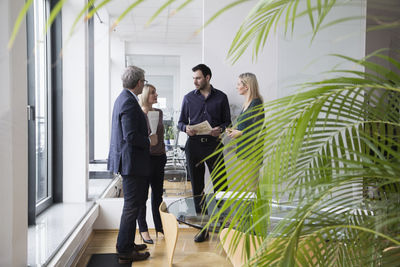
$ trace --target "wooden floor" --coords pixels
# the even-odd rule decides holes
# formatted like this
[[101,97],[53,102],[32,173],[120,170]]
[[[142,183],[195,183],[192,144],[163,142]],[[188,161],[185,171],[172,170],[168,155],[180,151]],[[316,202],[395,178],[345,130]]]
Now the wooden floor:
[[[210,252],[217,253],[226,258],[226,255],[219,244],[217,236],[214,236],[207,241],[200,243],[195,243],[193,239],[198,230],[191,228],[180,228],[178,239],[174,256],[174,262],[178,262],[189,254],[200,252]],[[94,231],[89,239],[85,248],[80,255],[81,255],[76,265],[78,267],[85,267],[89,261],[92,254],[111,253],[115,253],[116,251],[115,247],[118,231],[106,230],[104,231]],[[168,267],[167,260],[165,253],[165,241],[162,235],[156,238],[154,231],[150,229],[150,234],[156,244],[148,245],[148,250],[151,254],[150,258],[144,261],[134,262],[131,266],[140,267]],[[143,242],[142,241],[137,233],[135,243],[140,244]],[[228,259],[226,263],[230,263]]]

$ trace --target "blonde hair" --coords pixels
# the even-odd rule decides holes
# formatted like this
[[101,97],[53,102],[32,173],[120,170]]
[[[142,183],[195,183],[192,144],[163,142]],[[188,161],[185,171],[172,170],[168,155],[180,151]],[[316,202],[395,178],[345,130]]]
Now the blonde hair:
[[142,92],[138,97],[139,97],[139,103],[141,107],[146,106],[148,106],[148,100],[151,88],[156,89],[154,85],[150,84],[145,84],[147,85],[144,85]]
[[251,73],[243,73],[239,75],[239,77],[240,81],[244,84],[243,85],[247,86],[250,92],[249,98],[249,102],[250,101],[257,98],[259,98],[263,103],[263,99],[259,91],[259,87],[257,79],[255,74]]

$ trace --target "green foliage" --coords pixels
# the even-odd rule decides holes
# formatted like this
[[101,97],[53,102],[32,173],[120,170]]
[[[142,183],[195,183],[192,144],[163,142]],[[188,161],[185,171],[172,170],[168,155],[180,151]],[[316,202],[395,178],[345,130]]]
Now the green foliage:
[[[253,144],[243,151],[252,159],[244,162],[232,157],[225,163],[231,166],[228,176],[236,194],[223,204],[221,212],[213,214],[212,224],[223,212],[232,212],[227,227],[239,229],[248,234],[255,234],[264,240],[257,254],[251,261],[252,265],[265,266],[360,266],[364,265],[379,266],[385,261],[400,261],[400,254],[386,252],[400,246],[400,145],[399,141],[400,125],[400,74],[400,61],[377,53],[376,56],[391,64],[395,71],[369,61],[342,57],[363,67],[366,71],[337,71],[337,77],[307,84],[306,91],[265,104],[259,111],[265,114],[265,123],[253,125],[254,129],[242,138]],[[240,207],[248,205],[248,200],[243,196],[249,189],[245,180],[254,179],[254,169],[261,172],[257,195],[253,205],[253,213]],[[289,204],[294,207],[284,220],[275,225],[271,224],[272,204],[276,201]],[[237,140],[228,144],[225,148],[239,144]],[[342,78],[341,73],[352,74]],[[212,176],[219,176],[218,169]]]
[[11,49],[11,47],[12,47],[19,30],[22,23],[29,9],[29,8],[33,2],[33,0],[29,0],[27,1],[26,1],[17,18],[10,38],[8,44],[8,48]]
[[164,139],[167,140],[171,140],[175,139],[175,132],[174,127],[173,125],[169,125],[165,127],[165,135]]

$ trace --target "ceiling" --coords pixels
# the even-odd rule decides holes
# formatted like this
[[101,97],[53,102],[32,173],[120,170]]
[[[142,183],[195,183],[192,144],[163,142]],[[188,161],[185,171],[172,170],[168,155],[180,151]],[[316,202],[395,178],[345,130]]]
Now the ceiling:
[[179,56],[163,55],[126,55],[127,65],[135,65],[140,67],[146,69],[149,67],[155,66],[163,68],[179,68],[180,64]]
[[[141,3],[132,10],[118,25],[115,29],[115,34],[117,34],[121,40],[129,42],[140,43],[182,44],[196,44],[201,43],[201,34],[195,34],[196,30],[202,26],[203,18],[203,9],[202,0],[195,0],[190,3],[183,9],[172,16],[168,15],[172,12],[185,1],[181,0],[176,1],[168,7],[161,13],[157,17],[150,26],[146,26],[146,23],[157,10],[161,6],[167,1],[165,0],[146,0]],[[135,1],[129,0],[111,0],[105,7],[110,16],[111,24]]]

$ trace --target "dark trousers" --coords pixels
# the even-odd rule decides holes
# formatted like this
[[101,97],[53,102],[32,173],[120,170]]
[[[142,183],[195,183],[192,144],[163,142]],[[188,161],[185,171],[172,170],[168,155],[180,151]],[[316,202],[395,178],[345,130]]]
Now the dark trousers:
[[[199,162],[211,154],[212,154],[221,143],[219,142],[217,138],[209,136],[210,137],[204,137],[196,136],[194,137],[189,137],[186,143],[185,150],[187,165],[188,174],[190,178],[192,187],[193,195],[195,196],[203,194],[205,183],[204,184],[205,164]],[[205,161],[209,170],[210,175],[214,168],[216,164],[222,160],[222,168],[218,172],[218,176],[212,179],[214,191],[221,189],[222,190],[227,190],[227,183],[226,176],[225,167],[223,159],[223,153],[219,153],[219,154],[210,158]],[[199,201],[195,201],[195,207],[197,212],[201,212],[201,204]],[[199,200],[201,198],[196,198]]]
[[123,182],[124,204],[123,209],[121,217],[120,226],[117,241],[117,249],[118,253],[129,253],[133,251],[134,247],[134,243],[136,228],[136,221],[139,213],[139,209],[145,202],[145,195],[144,193],[148,179],[148,177],[136,176],[123,176],[122,184]]
[[[159,207],[162,201],[164,176],[164,170],[166,163],[167,158],[165,154],[157,156],[153,155],[151,157],[151,172],[145,191],[145,195],[146,201],[148,195],[149,185],[151,186],[151,202],[153,219],[156,231],[162,231],[163,229],[160,215],[159,211]],[[148,231],[148,227],[146,221],[146,203],[140,208],[138,218],[139,231],[144,232]]]

